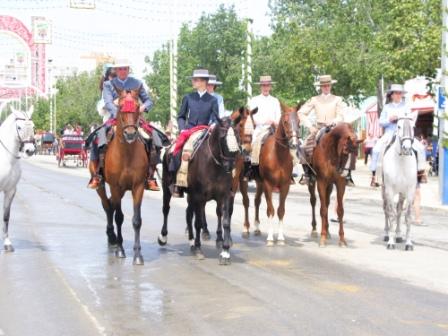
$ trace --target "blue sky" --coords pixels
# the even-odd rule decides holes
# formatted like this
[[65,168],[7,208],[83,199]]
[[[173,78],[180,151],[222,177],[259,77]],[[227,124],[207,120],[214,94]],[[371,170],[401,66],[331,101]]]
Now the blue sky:
[[[81,69],[89,67],[88,62],[82,60],[80,56],[95,52],[104,52],[118,58],[127,58],[131,60],[137,73],[142,72],[144,65],[143,59],[145,55],[150,55],[163,43],[170,38],[180,22],[194,22],[204,12],[213,12],[221,4],[234,5],[241,17],[250,16],[254,21],[254,32],[258,35],[266,35],[270,34],[268,11],[268,0],[164,0],[136,0],[132,1],[112,0],[96,0],[96,9],[90,10],[71,9],[68,5],[69,0],[0,0],[0,14],[18,17],[30,28],[31,16],[44,16],[52,20],[53,34],[53,42],[47,49],[49,57],[53,58],[55,66],[74,66]],[[0,45],[4,44],[6,40],[5,34],[0,34]],[[0,51],[0,58],[3,56]]]

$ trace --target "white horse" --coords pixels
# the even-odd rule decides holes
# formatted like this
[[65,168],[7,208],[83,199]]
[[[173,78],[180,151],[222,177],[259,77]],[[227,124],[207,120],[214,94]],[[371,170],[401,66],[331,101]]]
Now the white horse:
[[[414,134],[413,127],[413,119],[411,115],[407,115],[398,117],[397,124],[397,130],[383,156],[382,170],[383,182],[382,192],[383,200],[383,206],[385,214],[385,233],[384,240],[387,241],[387,249],[395,249],[395,243],[402,242],[400,226],[400,219],[405,200],[406,201],[405,220],[407,228],[406,233],[405,251],[413,250],[413,245],[410,234],[411,222],[411,212],[417,185],[417,161],[416,154],[413,149]],[[394,199],[398,194],[398,203],[395,205]],[[395,222],[396,228],[395,233],[392,229]]]
[[16,192],[16,187],[21,175],[21,169],[20,164],[21,152],[27,156],[31,156],[35,153],[34,136],[34,124],[30,119],[33,112],[33,107],[27,112],[13,111],[0,126],[0,191],[4,192],[3,217],[3,228],[4,250],[7,252],[13,252],[14,249],[8,235],[8,230],[11,205]]

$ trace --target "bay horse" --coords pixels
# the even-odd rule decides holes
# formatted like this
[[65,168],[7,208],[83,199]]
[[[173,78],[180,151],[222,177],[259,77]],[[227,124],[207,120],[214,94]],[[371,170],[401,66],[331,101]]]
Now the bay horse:
[[[104,210],[107,216],[107,233],[109,245],[117,245],[115,255],[119,258],[125,258],[126,256],[123,246],[122,227],[124,217],[121,206],[121,201],[126,191],[131,191],[133,199],[133,215],[132,222],[134,230],[134,249],[133,265],[144,265],[144,260],[141,253],[140,232],[142,223],[141,214],[141,206],[149,162],[145,145],[139,133],[139,122],[140,116],[139,107],[138,90],[120,90],[116,88],[119,98],[114,137],[108,145],[105,155],[104,174],[104,179],[110,188],[111,198],[108,197],[104,184],[97,189]],[[117,230],[117,236],[114,230],[113,223],[114,217]],[[90,165],[91,173],[94,166]]]
[[[188,188],[186,188],[188,205],[187,220],[188,238],[190,242],[190,249],[197,259],[204,259],[201,249],[201,233],[205,216],[205,206],[208,201],[215,200],[217,204],[218,230],[222,226],[224,230],[224,238],[218,232],[217,245],[219,249],[222,245],[222,250],[219,256],[219,264],[224,265],[230,264],[230,249],[232,242],[230,233],[231,229],[230,217],[233,210],[232,179],[232,172],[235,166],[235,161],[239,152],[239,143],[238,134],[235,130],[240,119],[233,120],[227,117],[219,120],[215,126],[208,131],[209,135],[196,150],[196,154],[190,159],[188,173]],[[160,246],[166,245],[168,238],[168,218],[170,207],[171,193],[170,186],[173,182],[174,178],[173,174],[168,171],[170,153],[166,152],[163,159],[163,176],[162,181],[164,222],[158,240]],[[192,227],[193,213],[194,218],[195,236]]]
[[277,214],[279,219],[277,241],[278,245],[285,245],[285,239],[283,229],[283,220],[285,212],[285,203],[289,190],[291,181],[293,166],[293,160],[292,155],[295,155],[298,146],[299,130],[299,122],[297,114],[297,107],[294,108],[281,104],[282,114],[277,128],[274,134],[268,136],[260,151],[259,170],[259,178],[256,179],[255,212],[255,220],[256,234],[260,234],[259,225],[260,225],[259,214],[262,193],[264,193],[267,204],[267,213],[269,226],[267,240],[267,246],[274,246],[274,231],[273,220],[275,213],[272,200],[272,195],[274,188],[279,188],[279,205],[277,210]]
[[[413,120],[412,115],[399,116],[397,123],[397,129],[387,149],[383,156],[382,170],[383,182],[382,187],[383,205],[385,216],[385,234],[384,239],[387,243],[387,249],[395,249],[395,243],[402,242],[400,226],[400,219],[403,209],[404,203],[406,200],[405,218],[406,228],[407,226],[406,234],[405,251],[413,251],[413,245],[410,234],[411,228],[411,210],[413,205],[417,184],[417,159],[413,149],[414,133],[412,124]],[[394,198],[398,194],[398,202],[395,206]],[[396,226],[395,232],[392,230],[395,224]]]
[[34,109],[32,105],[28,112],[17,111],[13,109],[11,113],[0,126],[0,191],[4,193],[3,212],[3,247],[5,252],[13,252],[14,248],[9,237],[9,224],[11,207],[16,191],[17,185],[21,177],[20,154],[22,151],[28,157],[33,155],[36,150],[34,142],[34,124],[31,118]]
[[329,222],[328,219],[328,211],[333,184],[336,185],[337,195],[337,213],[339,225],[339,246],[343,247],[347,245],[344,234],[343,223],[343,217],[344,213],[343,200],[346,184],[346,179],[341,174],[349,159],[350,154],[357,153],[359,142],[353,129],[350,124],[341,122],[336,125],[332,128],[320,138],[312,156],[311,165],[316,174],[315,178],[311,178],[308,187],[310,194],[310,201],[312,208],[312,236],[317,237],[315,210],[316,202],[316,182],[320,200],[320,214],[322,223],[321,230],[320,246],[325,246],[328,233]]

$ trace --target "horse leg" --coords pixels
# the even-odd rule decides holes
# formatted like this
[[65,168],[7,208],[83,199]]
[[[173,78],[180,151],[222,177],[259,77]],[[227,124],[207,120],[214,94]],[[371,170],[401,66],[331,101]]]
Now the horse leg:
[[7,191],[6,190],[4,194],[3,219],[3,232],[4,248],[5,252],[14,252],[14,248],[11,241],[10,242],[8,230],[9,230],[9,224],[11,205],[14,198],[16,192],[16,188],[11,189]]
[[409,195],[407,196],[411,196],[408,200],[405,214],[406,230],[406,235],[405,250],[407,251],[411,251],[414,249],[413,244],[411,237],[411,210],[413,205],[414,195]]
[[224,239],[223,238],[222,215],[223,217],[223,206],[221,201],[217,201],[216,211],[217,219],[218,222],[216,234],[217,234],[216,243],[216,248],[221,249],[223,246]]
[[170,201],[172,196],[171,192],[169,188],[169,185],[164,179],[162,184],[163,194],[163,204],[162,208],[164,220],[163,218],[163,225],[161,230],[161,234],[158,237],[158,243],[161,247],[167,244],[168,228],[167,230],[168,222],[168,217],[170,210]]
[[278,219],[279,217],[278,231],[277,244],[280,245],[285,245],[285,239],[283,229],[283,220],[285,212],[285,204],[286,198],[289,192],[290,185],[289,181],[285,184],[280,187],[279,204],[277,211]]
[[401,224],[401,216],[403,211],[403,207],[405,199],[404,195],[400,193],[397,205],[397,210],[396,208],[397,213],[397,217],[396,222],[397,220],[396,229],[396,243],[402,243],[403,241],[400,224]]
[[195,239],[194,246],[192,246],[192,251],[198,260],[201,260],[205,258],[201,250],[201,235],[202,223],[203,213],[205,209],[205,203],[201,202],[195,202],[191,205],[194,210],[195,222]]
[[326,244],[327,234],[328,230],[328,205],[327,201],[328,199],[327,193],[328,191],[328,187],[324,181],[318,180],[317,183],[317,188],[319,193],[319,197],[321,205],[320,207],[321,225],[321,236],[319,246],[323,248]]
[[133,208],[134,212],[133,216],[132,221],[134,232],[134,244],[133,249],[134,253],[133,262],[134,265],[144,265],[144,260],[141,251],[140,232],[142,224],[141,211],[141,207],[144,190],[144,184],[141,184],[132,190],[133,202]]
[[272,197],[272,188],[270,184],[266,182],[264,182],[263,188],[267,205],[268,227],[267,246],[273,246],[274,244],[274,232],[273,221],[275,213],[275,210],[273,206]]
[[256,189],[255,202],[254,200],[255,206],[255,224],[254,222],[255,228],[254,235],[257,236],[261,235],[261,232],[259,228],[260,224],[259,214],[259,210],[261,202],[261,198],[263,191],[263,187],[261,183],[257,181],[256,184]]
[[202,230],[202,240],[206,241],[210,240],[210,233],[208,229],[208,224],[206,218],[205,211],[203,212],[202,225],[203,225]]
[[111,202],[106,193],[106,190],[103,185],[102,187],[100,186],[97,190],[97,194],[98,194],[101,200],[102,205],[107,217],[107,224],[106,233],[108,237],[108,244],[115,247],[117,244],[117,237],[114,230],[113,221],[113,217],[114,211]]
[[338,182],[336,186],[337,190],[337,212],[339,224],[339,246],[342,247],[346,247],[347,245],[347,241],[346,243],[343,225],[344,210],[343,203],[343,199],[345,191],[345,187],[346,183],[345,178],[342,182]]
[[[327,188],[327,194],[326,192],[327,197],[326,199],[327,209],[331,208],[330,207],[330,202],[331,196],[333,189],[333,185],[334,184],[330,183]],[[328,215],[327,216],[327,239],[331,239],[332,238],[331,234],[329,230],[329,226]]]
[[390,223],[389,238],[387,246],[387,249],[395,249],[395,232],[393,229],[393,225],[396,221],[396,207],[395,209],[393,198],[394,200],[393,194],[389,194],[386,190],[385,194],[386,196],[386,211],[389,222]]
[[188,203],[186,211],[186,221],[187,225],[186,232],[190,243],[190,247],[194,247],[194,239],[193,224],[192,224],[194,216],[194,210],[192,205],[190,204],[192,203]]
[[122,225],[124,221],[124,215],[121,208],[121,198],[118,202],[114,204],[115,216],[115,221],[117,228],[117,241],[118,245],[115,253],[117,258],[124,258],[126,257],[125,252],[123,247],[122,226]]
[[248,238],[250,234],[250,230],[249,211],[250,201],[248,195],[248,182],[241,179],[240,182],[240,191],[242,196],[244,209],[244,214],[245,216],[244,221],[244,225],[242,235],[243,238]]
[[316,181],[312,178],[309,183],[308,188],[310,195],[310,201],[312,209],[312,224],[311,222],[312,228],[311,237],[316,238],[318,237],[318,235],[316,227],[316,218],[315,209],[317,200],[316,195]]
[[224,237],[223,248],[220,254],[219,259],[219,265],[228,265],[231,263],[230,254],[230,248],[232,243],[231,236],[231,212],[233,211],[232,206],[233,200],[231,196],[224,200],[223,213],[223,219]]
[[389,240],[390,222],[387,212],[387,200],[385,192],[385,187],[383,182],[382,189],[383,207],[383,209],[385,217],[385,221],[384,236],[383,241],[388,242]]

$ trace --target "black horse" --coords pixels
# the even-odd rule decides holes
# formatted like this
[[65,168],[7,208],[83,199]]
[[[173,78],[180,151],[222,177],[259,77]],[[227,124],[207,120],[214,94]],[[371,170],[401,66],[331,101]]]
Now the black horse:
[[[215,200],[217,204],[218,229],[217,234],[217,247],[222,249],[219,260],[222,265],[230,264],[230,255],[229,251],[232,241],[230,233],[231,229],[230,217],[233,211],[232,174],[236,159],[240,151],[240,141],[237,126],[241,119],[238,115],[234,120],[228,117],[219,120],[208,136],[202,143],[189,163],[188,179],[187,198],[188,205],[187,210],[187,222],[188,236],[192,253],[199,259],[204,259],[201,249],[201,232],[205,215],[205,206],[208,201]],[[163,197],[163,207],[164,223],[158,241],[161,246],[167,244],[167,220],[170,208],[171,193],[170,186],[174,179],[174,175],[168,171],[170,153],[166,152],[163,159],[163,177],[162,181]],[[193,232],[193,214],[194,216],[195,236]],[[221,234],[224,229],[224,236]]]

